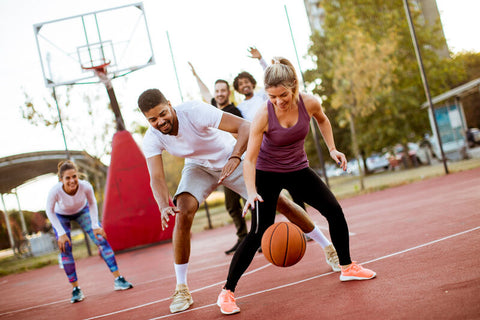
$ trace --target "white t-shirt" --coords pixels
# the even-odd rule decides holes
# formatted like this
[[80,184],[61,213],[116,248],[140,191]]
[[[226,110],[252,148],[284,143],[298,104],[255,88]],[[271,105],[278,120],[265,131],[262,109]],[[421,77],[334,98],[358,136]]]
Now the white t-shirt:
[[240,103],[237,107],[241,112],[244,119],[251,121],[253,121],[254,117],[258,110],[268,98],[266,95],[264,90],[262,89],[261,91],[255,92],[253,97]]
[[53,186],[49,193],[47,198],[46,213],[49,219],[56,231],[58,236],[60,236],[66,233],[61,224],[56,214],[57,213],[63,215],[73,215],[81,211],[86,205],[88,202],[92,226],[93,229],[99,228],[97,203],[94,194],[93,188],[88,181],[80,180],[77,192],[73,195],[69,195],[64,191],[62,182],[59,182]]
[[198,101],[190,101],[174,107],[178,120],[178,135],[174,135],[164,134],[150,125],[143,139],[143,151],[146,158],[161,155],[164,150],[168,151],[172,155],[184,158],[186,163],[195,163],[209,168],[218,169],[223,168],[231,154],[236,143],[236,139],[229,133],[218,129],[220,123],[224,112],[208,104]]

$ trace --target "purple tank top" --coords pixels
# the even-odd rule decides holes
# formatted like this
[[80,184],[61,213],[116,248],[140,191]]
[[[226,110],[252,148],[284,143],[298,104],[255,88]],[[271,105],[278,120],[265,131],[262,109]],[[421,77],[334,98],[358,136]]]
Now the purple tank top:
[[268,100],[267,104],[268,114],[268,130],[264,134],[256,165],[256,168],[263,171],[276,172],[290,172],[300,170],[309,166],[307,156],[304,147],[304,142],[309,130],[309,124],[310,118],[300,95],[299,97],[298,110],[298,119],[296,124],[289,128],[282,127],[278,121],[274,109],[273,104]]

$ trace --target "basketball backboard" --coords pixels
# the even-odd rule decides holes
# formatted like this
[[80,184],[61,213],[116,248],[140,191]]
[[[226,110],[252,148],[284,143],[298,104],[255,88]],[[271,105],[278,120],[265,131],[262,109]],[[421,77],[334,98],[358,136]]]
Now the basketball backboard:
[[122,76],[155,63],[143,2],[127,5],[36,24],[33,26],[46,87],[100,82],[100,80],[95,73],[95,66],[106,65],[108,75],[111,79]]

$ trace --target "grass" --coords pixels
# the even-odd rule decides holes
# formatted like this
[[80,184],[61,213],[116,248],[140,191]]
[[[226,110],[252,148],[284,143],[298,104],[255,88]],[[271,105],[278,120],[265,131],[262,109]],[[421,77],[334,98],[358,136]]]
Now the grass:
[[[372,175],[366,176],[364,182],[365,190],[360,190],[359,178],[355,176],[345,176],[330,178],[329,183],[331,189],[338,199],[343,199],[354,196],[414,182],[438,176],[441,176],[445,174],[443,163],[437,163],[430,166],[422,166],[417,168],[405,170],[380,172]],[[231,219],[224,207],[224,199],[223,192],[215,192],[207,199],[209,216],[207,216],[205,208],[202,204],[195,216],[191,232],[196,233],[210,228],[216,228],[233,223]],[[19,258],[12,256],[0,258],[0,276],[28,271],[50,265],[58,264],[58,252],[55,252],[37,257]],[[448,163],[448,168],[450,173],[464,171],[480,167],[480,159],[476,158],[472,159]],[[74,248],[74,256],[76,260],[81,259],[88,256],[87,248],[83,239],[83,234],[79,234],[79,238],[75,239]],[[96,245],[92,244],[91,247],[93,255],[97,255]],[[251,215],[247,215],[248,220]]]
[[[15,256],[13,255],[0,258],[0,277],[5,275],[24,272],[44,267],[45,266],[58,264],[58,250],[41,256],[21,257]],[[76,260],[88,257],[88,252],[82,233],[74,240],[73,249],[73,255]],[[90,240],[90,244],[92,255],[99,255],[95,245]]]

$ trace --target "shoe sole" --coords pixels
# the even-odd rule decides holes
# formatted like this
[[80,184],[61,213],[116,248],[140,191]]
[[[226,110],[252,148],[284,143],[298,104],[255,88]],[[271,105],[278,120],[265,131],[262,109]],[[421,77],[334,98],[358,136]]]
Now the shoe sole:
[[133,284],[132,286],[126,287],[119,287],[115,286],[114,289],[116,291],[120,291],[127,290],[133,288]]
[[73,304],[74,303],[83,301],[85,297],[83,295],[81,298],[69,301]]
[[350,276],[346,276],[340,275],[340,280],[343,281],[360,280],[367,280],[372,279],[376,277],[376,274],[372,275],[374,276],[368,277],[360,277]]
[[188,309],[193,303],[193,299],[190,299],[190,300],[187,305],[186,305],[181,309],[177,310],[173,310],[170,308],[171,313],[176,313],[184,311]]
[[237,309],[231,312],[227,312],[220,308],[221,313],[227,315],[235,314],[240,312],[240,309]]

